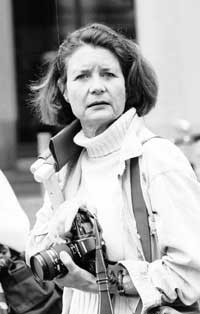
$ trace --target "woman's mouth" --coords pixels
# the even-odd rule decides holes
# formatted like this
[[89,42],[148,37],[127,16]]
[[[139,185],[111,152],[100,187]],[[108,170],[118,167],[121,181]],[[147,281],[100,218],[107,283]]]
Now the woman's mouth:
[[94,106],[107,105],[109,105],[109,103],[105,101],[96,101],[88,105],[88,108],[90,108]]

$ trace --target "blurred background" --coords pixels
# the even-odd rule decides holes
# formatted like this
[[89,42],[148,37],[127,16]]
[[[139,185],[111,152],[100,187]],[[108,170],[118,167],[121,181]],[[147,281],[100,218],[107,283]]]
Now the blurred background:
[[157,72],[160,88],[157,106],[145,119],[150,128],[157,133],[170,139],[180,146],[192,164],[198,176],[200,160],[200,120],[199,91],[200,57],[200,41],[198,33],[200,26],[200,0],[169,0],[165,1],[153,0],[16,0],[0,0],[0,36],[1,40],[0,59],[0,167],[7,177],[13,188],[22,206],[29,216],[32,225],[35,219],[35,214],[42,203],[42,190],[39,184],[35,182],[29,169],[39,153],[47,147],[49,138],[54,130],[46,125],[41,125],[31,109],[29,97],[30,93],[29,86],[41,74],[41,69],[45,67],[68,32],[90,22],[102,22],[124,33],[138,42],[142,49],[143,53],[152,64]]

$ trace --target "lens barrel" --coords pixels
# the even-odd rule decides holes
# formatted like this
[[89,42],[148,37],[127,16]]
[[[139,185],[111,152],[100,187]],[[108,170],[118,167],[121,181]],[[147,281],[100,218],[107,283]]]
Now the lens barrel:
[[51,280],[58,276],[59,275],[63,275],[67,273],[68,271],[60,259],[59,255],[61,251],[65,251],[71,255],[70,249],[64,244],[61,244],[53,246],[49,249],[44,251],[42,251],[34,255],[30,258],[30,263],[31,269],[34,275],[41,280]]

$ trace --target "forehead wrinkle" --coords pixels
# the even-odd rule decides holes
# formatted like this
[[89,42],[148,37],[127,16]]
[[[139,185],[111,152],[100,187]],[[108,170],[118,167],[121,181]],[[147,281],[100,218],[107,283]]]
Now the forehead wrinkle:
[[79,68],[75,67],[74,70],[72,67],[71,73],[74,74],[79,73],[79,72],[83,73],[91,71],[96,68],[101,71],[108,71],[113,70],[117,71],[118,69],[118,67],[117,66],[113,64],[113,65],[109,63],[109,65],[105,64],[107,65],[96,64],[92,65],[91,64],[80,66]]
[[78,68],[76,63],[73,65],[68,66],[68,71],[70,67],[70,70],[71,74],[75,74],[81,72],[86,72],[90,71],[92,67],[90,63],[90,65],[85,64],[81,65],[78,66]]
[[[109,56],[104,56],[103,60],[101,59],[103,54],[100,54],[98,52],[95,57],[92,53],[90,60],[89,61],[84,60],[84,52],[82,60],[80,59],[79,50],[68,60],[68,71],[70,66],[70,71],[73,75],[74,74],[81,71],[90,71],[95,67],[101,68],[99,69],[102,70],[107,70],[105,69],[112,70],[118,70],[118,65],[120,69],[120,66],[119,61],[116,56],[111,53],[110,54]],[[100,55],[100,60],[99,62],[98,56]],[[90,50],[89,52],[89,56],[91,54]],[[99,47],[98,49],[97,53],[99,50]],[[93,47],[92,50],[94,49]],[[118,62],[117,64],[115,63]]]

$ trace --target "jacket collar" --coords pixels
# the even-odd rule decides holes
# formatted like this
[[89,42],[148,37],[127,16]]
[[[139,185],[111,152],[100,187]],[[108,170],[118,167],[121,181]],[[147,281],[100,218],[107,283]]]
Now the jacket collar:
[[55,163],[56,171],[57,171],[61,170],[63,166],[67,163],[77,159],[81,152],[82,148],[74,143],[73,139],[76,134],[80,131],[81,127],[79,120],[74,120],[71,124],[67,126],[59,132],[53,137],[50,140],[49,148],[54,159]]
[[145,126],[143,118],[138,116],[136,113],[129,128],[127,133],[121,150],[120,157],[120,162],[119,175],[122,175],[125,169],[125,163],[126,161],[131,159],[132,158],[139,157],[143,155],[143,144],[147,141],[153,137],[155,137],[155,134],[153,133]]
[[123,144],[121,152],[122,158],[124,161],[132,158],[141,156],[143,153],[143,145],[146,141],[155,136],[155,134],[153,133],[145,126],[143,118],[138,116],[136,113],[133,119],[129,128]]
[[[79,120],[74,120],[70,125],[66,127],[58,133],[53,137],[51,138],[49,148],[55,161],[56,165],[56,171],[61,170],[64,165],[69,162],[72,162],[78,158],[81,152],[82,148],[74,143],[73,139],[76,134],[80,131],[81,127]],[[135,157],[141,156],[143,152],[143,143],[149,139],[155,136],[154,134],[145,127],[143,119],[136,114],[135,114],[127,133],[121,150],[120,157],[120,162],[124,163],[125,161]]]

